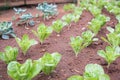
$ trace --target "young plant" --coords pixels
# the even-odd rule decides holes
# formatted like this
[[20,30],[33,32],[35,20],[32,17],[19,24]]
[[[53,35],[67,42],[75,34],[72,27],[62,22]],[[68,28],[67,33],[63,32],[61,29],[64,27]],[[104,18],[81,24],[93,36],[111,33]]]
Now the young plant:
[[93,5],[88,8],[88,9],[93,15],[94,16],[96,17],[97,16],[100,14],[101,14],[101,9],[100,9],[96,6]]
[[120,15],[117,15],[116,18],[120,24]]
[[62,18],[62,20],[66,22],[68,26],[69,24],[70,26],[70,24],[73,20],[73,14],[66,14],[68,15],[64,15]]
[[68,5],[64,5],[63,9],[66,11],[74,11],[75,5],[73,4],[66,4]]
[[107,67],[109,68],[110,64],[114,61],[119,57],[120,57],[120,47],[112,48],[114,47],[107,46],[105,50],[104,52],[104,50],[100,50],[98,51],[98,55],[105,59],[107,61],[108,65]]
[[41,4],[37,4],[39,5],[35,8],[43,12],[44,21],[46,19],[49,19],[50,16],[53,16],[58,14],[57,5],[53,4],[49,4],[45,2]]
[[13,8],[14,12],[15,10],[15,15],[11,18],[14,20],[16,20],[18,15],[19,16],[20,16],[27,11],[27,9],[17,8]]
[[78,22],[80,18],[80,13],[79,15],[73,14],[73,20],[76,24]]
[[106,74],[105,74],[103,69],[101,65],[95,64],[87,64],[85,68],[85,71],[83,76],[84,78],[84,80],[110,80],[110,77]]
[[22,15],[21,14],[20,19],[17,23],[17,25],[21,25],[24,24],[28,26],[28,25],[32,27],[32,26],[36,25],[35,24],[34,20],[31,19],[34,17],[31,13],[27,13]]
[[100,31],[101,27],[108,21],[110,20],[110,18],[103,15],[99,15],[97,16],[93,19],[91,20],[93,21],[89,22],[89,24],[88,28],[96,34]]
[[89,30],[84,32],[83,32],[80,38],[80,36],[75,37],[77,38],[71,37],[70,40],[71,40],[70,44],[74,51],[76,55],[77,56],[80,51],[84,48],[88,46],[94,41],[98,41],[98,39],[96,38],[92,38],[94,37],[94,33],[93,33]]
[[34,34],[35,35],[39,38],[39,40],[41,43],[42,44],[46,38],[48,38],[52,32],[52,28],[50,27],[48,27],[43,24],[41,24],[37,29],[37,31],[32,30],[32,31]]
[[41,61],[40,60],[36,60],[32,61],[33,60],[29,59],[27,60],[26,61],[26,62],[22,64],[18,63],[17,61],[13,61],[8,64],[7,68],[7,72],[10,77],[14,80],[32,80],[32,78],[33,78],[38,74],[39,74],[42,69]]
[[119,34],[120,32],[120,23],[118,23],[115,27],[115,29],[111,27],[107,27],[107,29],[110,33],[114,33]]
[[49,53],[45,53],[44,56],[40,59],[43,65],[42,71],[47,75],[49,75],[56,67],[59,62],[60,62],[61,58],[61,54],[60,54],[56,52],[51,54]]
[[24,55],[26,55],[27,52],[29,48],[33,45],[37,44],[37,40],[36,42],[33,38],[31,41],[26,33],[25,35],[23,35],[22,39],[18,38],[14,38],[16,39],[16,41],[21,49]]
[[80,7],[75,7],[74,10],[73,14],[76,15],[82,16],[81,15],[84,9]]
[[106,4],[105,7],[110,13],[114,13],[115,15],[119,15],[120,11],[119,13],[120,9],[120,8],[114,4],[113,4],[110,2]]
[[78,75],[74,75],[70,77],[66,80],[83,80],[85,79],[81,76]]
[[83,47],[82,48],[83,39],[79,36],[75,37],[71,37],[70,40],[71,41],[70,44],[72,48],[76,55],[77,56],[82,49]]
[[72,76],[66,80],[110,80],[110,77],[106,74],[105,74],[103,69],[102,66],[101,66],[97,64],[87,64],[85,68],[85,72],[84,72],[83,76],[76,75]]
[[51,27],[54,28],[52,29],[58,33],[61,33],[59,32],[63,29],[62,28],[67,24],[65,23],[64,22],[60,20],[55,20],[57,21],[54,21]]
[[81,7],[87,9],[87,11],[90,5],[89,0],[81,0],[80,5]]
[[97,41],[98,41],[98,38],[94,38],[95,35],[92,31],[88,30],[84,32],[82,32],[82,36],[81,34],[83,41],[83,46],[82,44],[83,48],[84,48],[90,45],[92,42]]
[[8,46],[3,50],[6,52],[0,52],[0,59],[6,62],[7,64],[12,61],[16,61],[16,60],[18,53],[18,49],[17,48],[13,48],[9,46]]
[[16,37],[16,36],[12,27],[12,22],[0,22],[0,37],[1,35],[2,39],[6,39],[5,40],[10,38],[11,37]]
[[110,46],[116,47],[120,45],[120,34],[113,33],[109,33],[108,35],[107,33],[107,39],[103,37],[101,37],[103,41],[107,42]]
[[27,10],[28,9],[17,8],[13,8],[13,10],[14,10],[16,14],[20,14],[26,12]]

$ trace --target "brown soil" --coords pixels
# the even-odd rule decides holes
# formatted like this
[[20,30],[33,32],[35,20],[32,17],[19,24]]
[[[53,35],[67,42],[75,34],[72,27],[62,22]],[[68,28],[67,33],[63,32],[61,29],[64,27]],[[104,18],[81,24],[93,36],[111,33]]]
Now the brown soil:
[[[120,59],[118,59],[112,64],[111,64],[109,69],[106,68],[107,65],[103,58],[102,58],[97,55],[97,51],[100,49],[105,49],[105,46],[109,45],[107,44],[100,39],[99,40],[98,42],[94,43],[93,43],[88,47],[83,50],[82,51],[78,56],[79,57],[75,57],[75,55],[72,49],[69,44],[71,35],[72,36],[76,36],[81,35],[82,32],[84,31],[83,28],[87,29],[87,23],[94,17],[88,11],[84,11],[78,23],[72,23],[70,28],[68,31],[68,26],[64,27],[60,35],[60,37],[59,38],[55,32],[54,31],[51,35],[42,45],[38,44],[30,48],[26,56],[23,55],[20,49],[19,51],[19,55],[17,59],[18,61],[22,63],[27,59],[29,58],[34,59],[38,59],[46,52],[50,52],[50,53],[54,52],[58,52],[62,54],[62,58],[59,64],[54,72],[47,76],[42,73],[41,73],[32,80],[65,80],[70,76],[76,74],[82,75],[84,71],[85,66],[90,63],[96,63],[102,65],[104,68],[106,73],[110,76],[111,80],[120,80],[120,63],[119,65]],[[62,16],[68,13],[64,11],[63,12],[62,6],[64,5],[59,5],[59,15],[55,18],[51,19],[47,21],[43,21],[43,20],[41,17],[36,20],[41,20],[39,21],[41,22],[34,27],[28,27],[31,29],[26,29],[22,26],[13,26],[14,30],[18,37],[20,37],[24,34],[28,34],[30,36],[31,40],[32,38],[38,40],[33,34],[31,31],[32,30],[37,28],[39,24],[44,22],[46,25],[50,26],[54,20],[61,19]],[[105,16],[110,16],[111,20],[104,25],[101,30],[97,36],[99,38],[107,33],[106,26],[110,26],[114,27],[117,23],[117,20],[116,20],[114,15],[113,14],[109,14],[106,10],[103,10],[103,14],[107,15]],[[6,71],[7,65],[2,61],[0,61],[0,80],[12,80],[7,74],[7,69]],[[9,45],[14,47],[18,47],[18,46],[14,38],[12,38],[8,40],[4,40],[0,39],[0,51],[3,51],[5,47]],[[11,19],[14,14],[15,13],[11,10],[7,10],[9,11],[4,11],[0,16],[1,21],[7,21],[11,20]],[[38,11],[34,8],[36,7],[30,7],[32,8],[28,8],[28,11],[32,13],[34,15],[40,11]]]

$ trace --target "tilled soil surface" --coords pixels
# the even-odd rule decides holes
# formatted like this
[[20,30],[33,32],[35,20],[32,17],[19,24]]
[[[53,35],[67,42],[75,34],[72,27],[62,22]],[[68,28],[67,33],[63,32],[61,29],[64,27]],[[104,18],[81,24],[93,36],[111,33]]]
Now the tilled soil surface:
[[[106,26],[110,26],[114,27],[117,23],[117,20],[116,20],[114,15],[109,13],[104,9],[103,10],[103,14],[110,17],[112,19],[104,25],[101,30],[97,36],[99,39],[99,41],[97,42],[92,43],[91,45],[84,49],[82,51],[78,56],[79,57],[75,57],[75,55],[69,43],[70,43],[70,37],[73,36],[80,36],[82,32],[88,29],[87,27],[89,22],[94,18],[91,14],[91,13],[87,11],[83,11],[83,13],[78,23],[71,23],[71,26],[65,26],[60,34],[60,36],[57,36],[57,33],[53,32],[48,39],[47,38],[43,44],[38,44],[34,46],[31,47],[27,53],[27,54],[25,57],[22,53],[20,49],[19,50],[19,55],[17,58],[18,61],[22,63],[26,61],[25,60],[29,58],[34,59],[32,60],[38,59],[43,56],[44,53],[47,52],[53,53],[54,52],[60,52],[58,53],[62,54],[62,58],[59,64],[54,72],[49,75],[44,75],[46,74],[41,73],[32,80],[65,80],[70,76],[76,74],[82,75],[84,71],[86,65],[90,63],[95,63],[99,64],[103,66],[106,73],[110,76],[111,80],[120,80],[120,59],[118,59],[112,64],[111,64],[109,69],[106,68],[107,64],[104,59],[100,57],[97,55],[97,51],[101,49],[105,49],[105,48],[108,44],[101,40],[100,38],[101,36],[105,36],[108,32],[106,29]],[[42,17],[40,17],[36,19],[34,19],[36,22],[36,26],[34,27],[27,27],[30,29],[25,29],[25,27],[23,26],[17,26],[14,24],[13,28],[18,37],[20,37],[21,38],[23,34],[28,34],[31,39],[35,39],[38,40],[31,31],[32,30],[36,30],[40,23],[44,23],[49,26],[53,23],[51,22],[58,19],[61,19],[62,15],[69,14],[62,9],[63,5],[58,5],[59,10],[59,14],[58,16],[47,21],[43,21]],[[9,40],[4,40],[0,39],[0,51],[4,51],[4,48],[9,45],[9,46],[18,47],[18,46],[14,38],[10,38]],[[7,65],[2,61],[0,61],[0,80],[12,80],[7,74]],[[1,12],[0,19],[2,21],[10,21],[13,15],[14,15],[14,11],[12,10],[7,10],[9,11],[5,11]],[[34,6],[29,8],[28,7],[28,12],[31,12],[34,16],[37,12],[38,13],[40,12],[36,10]],[[18,21],[13,21],[14,23]]]

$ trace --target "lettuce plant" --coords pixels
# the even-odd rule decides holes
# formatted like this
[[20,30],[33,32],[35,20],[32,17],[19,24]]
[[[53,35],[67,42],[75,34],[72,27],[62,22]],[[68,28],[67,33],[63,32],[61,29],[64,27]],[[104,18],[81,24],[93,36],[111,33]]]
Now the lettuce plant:
[[102,40],[106,42],[111,46],[116,47],[120,45],[120,34],[113,33],[109,33],[108,35],[107,33],[107,39],[103,37],[102,36]]
[[120,24],[120,15],[117,15],[116,18]]
[[77,56],[79,52],[84,48],[82,46],[81,48],[83,41],[83,39],[79,36],[75,37],[71,37],[70,40],[71,41],[70,44],[72,48],[76,55]]
[[77,38],[71,37],[70,40],[71,40],[70,44],[73,49],[74,53],[75,51],[76,57],[80,51],[84,48],[88,46],[94,41],[98,41],[98,39],[97,38],[93,38],[94,36],[94,32],[93,34],[90,30],[86,30],[88,31],[83,32],[80,38],[80,36],[75,37]]
[[16,48],[12,48],[11,46],[7,46],[4,50],[6,52],[0,52],[0,59],[6,62],[7,64],[12,61],[16,61],[16,60],[18,53],[18,49]]
[[106,74],[105,73],[101,65],[95,64],[87,64],[85,68],[85,71],[83,75],[84,76],[74,75],[67,79],[68,80],[110,80],[110,77]]
[[75,5],[73,4],[66,4],[68,5],[64,5],[63,9],[66,11],[74,11]]
[[111,27],[107,27],[107,29],[110,33],[114,33],[119,34],[120,32],[120,23],[118,23],[115,27],[115,29]]
[[43,24],[41,24],[37,29],[37,31],[32,30],[33,33],[38,37],[40,42],[43,43],[45,39],[49,37],[49,36],[52,32],[52,28],[50,27],[48,27]]
[[83,80],[85,79],[81,76],[78,75],[74,75],[70,77],[66,80]]
[[108,2],[105,0],[97,0],[97,2],[96,6],[98,6],[98,8],[102,9]]
[[37,40],[36,42],[33,38],[31,41],[26,33],[25,35],[23,35],[22,39],[18,38],[14,38],[16,39],[16,41],[21,49],[24,55],[26,54],[29,48],[33,45],[37,44]]
[[52,29],[58,33],[61,33],[59,32],[63,29],[62,28],[67,24],[65,23],[64,22],[60,20],[55,20],[57,21],[54,21],[51,27],[54,28]]
[[73,20],[76,24],[78,22],[80,18],[80,13],[79,15],[73,14]]
[[120,12],[119,13],[120,9],[117,5],[116,5],[110,2],[106,4],[105,7],[110,13],[115,13],[113,14],[118,15]]
[[97,16],[100,14],[101,14],[101,8],[100,10],[97,6],[93,6],[93,5],[88,8],[88,9],[93,15],[94,16],[96,17]]
[[89,24],[88,28],[96,34],[100,31],[101,27],[108,21],[110,20],[110,18],[103,15],[99,15],[97,16],[93,19],[91,20],[93,21],[89,22]]
[[61,59],[61,55],[58,53],[56,52],[51,54],[49,53],[45,53],[43,57],[42,56],[41,61],[43,65],[42,71],[47,75],[48,75],[54,70]]
[[66,22],[68,26],[69,24],[70,26],[70,24],[73,20],[73,14],[66,14],[68,15],[64,15],[62,18],[62,20]]
[[90,5],[89,0],[81,0],[80,5],[82,8],[88,9]]
[[120,45],[120,23],[118,23],[115,27],[115,29],[110,27],[107,27],[107,30],[111,33],[107,34],[107,39],[103,37],[102,38],[103,40],[109,44],[114,47],[116,47]]
[[36,60],[32,61],[33,60],[29,59],[27,60],[26,61],[26,62],[22,64],[18,63],[17,61],[13,61],[8,64],[7,68],[7,72],[10,77],[14,80],[32,80],[32,78],[33,78],[38,74],[39,74],[42,69],[41,61],[40,60]]
[[107,46],[105,50],[104,52],[104,50],[100,50],[98,51],[98,55],[105,59],[107,61],[108,65],[107,67],[109,68],[110,64],[114,61],[119,57],[120,57],[120,47],[116,47],[116,48],[108,46]]
[[98,38],[94,38],[95,34],[89,30],[86,31],[81,33],[83,34],[81,35],[83,40],[83,46],[84,48],[88,46],[94,41],[98,41]]
[[82,13],[84,9],[80,7],[75,7],[74,10],[73,14],[75,15],[79,15],[79,17]]
[[85,71],[83,76],[84,78],[84,80],[110,80],[110,77],[106,74],[105,73],[101,65],[95,64],[87,64],[85,68]]

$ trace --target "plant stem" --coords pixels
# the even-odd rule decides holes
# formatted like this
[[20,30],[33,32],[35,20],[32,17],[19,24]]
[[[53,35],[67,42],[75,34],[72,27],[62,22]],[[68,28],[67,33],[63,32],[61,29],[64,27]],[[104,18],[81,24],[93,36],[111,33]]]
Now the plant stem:
[[108,63],[107,68],[111,67],[110,66],[110,63]]

